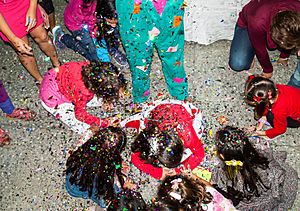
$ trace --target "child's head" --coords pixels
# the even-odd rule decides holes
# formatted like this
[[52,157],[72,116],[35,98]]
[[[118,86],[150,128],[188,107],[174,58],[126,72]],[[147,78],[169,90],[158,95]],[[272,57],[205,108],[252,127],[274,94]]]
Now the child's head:
[[248,137],[244,130],[234,127],[230,126],[226,126],[226,127],[217,131],[216,136],[216,144],[218,153],[220,157],[223,161],[225,166],[225,169],[228,179],[236,183],[237,176],[240,172],[244,181],[244,193],[243,197],[250,197],[254,194],[258,194],[257,191],[257,184],[260,178],[254,170],[258,167],[264,169],[268,167],[268,163],[267,159],[259,154],[249,141]]
[[105,200],[112,200],[116,197],[113,186],[115,176],[117,176],[122,186],[124,182],[121,171],[122,167],[122,159],[120,154],[124,149],[127,141],[125,133],[120,128],[108,127],[100,130],[91,138],[74,152],[69,157],[66,164],[66,174],[70,176],[70,183],[79,186],[81,191],[88,191],[89,197],[93,196],[92,195],[95,188],[100,199],[101,195]]
[[169,176],[164,179],[158,189],[157,200],[159,206],[163,207],[167,207],[172,211],[175,207],[177,211],[178,210],[198,210],[201,208],[201,204],[209,204],[212,200],[212,195],[208,192],[206,192],[206,187],[201,181],[190,178],[186,176],[177,175],[175,176]]
[[300,14],[299,12],[291,11],[283,11],[278,13],[273,17],[271,25],[271,36],[274,41],[279,47],[283,49],[290,50],[299,51],[300,49]]
[[132,144],[131,148],[133,152],[141,152],[140,157],[148,163],[155,165],[161,164],[168,168],[172,168],[177,167],[180,163],[182,158],[183,152],[184,147],[182,141],[179,137],[174,130],[160,131],[155,125],[151,125],[140,133]]
[[245,85],[245,87],[244,94],[246,103],[250,105],[255,107],[255,119],[259,119],[264,113],[266,108],[271,106],[270,105],[270,101],[271,99],[275,99],[277,96],[277,90],[275,85],[274,82],[269,79],[256,75],[250,75]]
[[140,193],[129,189],[126,189],[117,194],[117,199],[115,200],[107,207],[107,211],[125,211],[123,210],[132,211],[141,211],[148,210],[147,207],[147,205],[143,199]]
[[97,96],[102,98],[107,102],[111,102],[115,100],[118,100],[119,96],[119,92],[121,88],[125,88],[126,85],[123,80],[123,76],[114,65],[108,62],[93,62],[88,65],[83,67],[82,70],[81,75],[82,73],[82,79],[86,87],[87,88]]
[[96,10],[98,15],[103,16],[101,17],[110,19],[117,18],[116,15],[117,15],[116,11],[115,2],[114,0],[97,0],[97,8]]

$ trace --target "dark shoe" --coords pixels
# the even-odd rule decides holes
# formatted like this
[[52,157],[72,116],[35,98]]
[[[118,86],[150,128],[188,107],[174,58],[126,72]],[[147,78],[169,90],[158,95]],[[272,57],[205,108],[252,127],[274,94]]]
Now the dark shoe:
[[129,65],[126,57],[123,53],[118,50],[117,50],[113,53],[112,54],[112,59],[120,66],[124,67],[129,68]]
[[62,30],[60,26],[55,26],[52,31],[53,35],[53,42],[56,47],[56,48],[61,49],[65,48],[65,45],[60,41],[62,36],[64,35],[64,32]]

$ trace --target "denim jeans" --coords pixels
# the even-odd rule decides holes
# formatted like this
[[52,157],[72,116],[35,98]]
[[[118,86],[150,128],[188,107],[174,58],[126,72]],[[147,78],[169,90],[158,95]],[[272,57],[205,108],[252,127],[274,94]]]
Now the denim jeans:
[[294,73],[291,77],[289,83],[288,81],[288,85],[293,86],[300,89],[300,58],[298,58],[298,61],[297,66]]
[[82,30],[71,31],[72,35],[66,34],[62,35],[61,42],[71,49],[85,57],[87,60],[92,61],[99,61],[96,51],[96,47],[91,36],[90,35],[89,31],[85,29],[80,29]]
[[242,28],[237,25],[236,25],[233,39],[231,45],[229,59],[229,66],[235,71],[241,71],[250,69],[250,67],[255,55],[255,52],[251,42],[249,38],[248,32],[246,28]]

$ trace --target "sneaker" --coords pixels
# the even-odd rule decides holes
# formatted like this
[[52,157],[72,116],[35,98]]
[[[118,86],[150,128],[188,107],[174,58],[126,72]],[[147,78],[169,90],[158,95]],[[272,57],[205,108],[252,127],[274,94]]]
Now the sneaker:
[[125,55],[121,52],[122,51],[117,50],[111,55],[113,56],[111,56],[114,61],[120,66],[124,67],[129,68],[129,65]]
[[16,110],[15,108],[12,114],[9,114],[5,115],[9,118],[18,119],[27,121],[31,120],[36,116],[35,112],[31,111],[27,109],[20,108],[16,108]]
[[56,47],[57,48],[61,49],[65,47],[65,45],[60,41],[61,37],[65,34],[64,33],[61,28],[60,26],[55,26],[52,31],[53,37],[53,42]]
[[1,128],[0,129],[0,147],[5,146],[3,145],[8,145],[10,142],[10,138],[6,132]]

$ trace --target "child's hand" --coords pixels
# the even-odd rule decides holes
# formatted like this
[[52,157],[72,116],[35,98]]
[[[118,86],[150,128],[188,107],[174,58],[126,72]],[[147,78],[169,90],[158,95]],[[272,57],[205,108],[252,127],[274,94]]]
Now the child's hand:
[[117,26],[118,20],[118,19],[113,18],[111,19],[105,18],[105,20],[107,23],[109,25],[115,28]]
[[264,71],[261,75],[262,77],[267,78],[268,78],[268,79],[272,77],[273,73],[264,73]]
[[11,39],[11,44],[13,45],[17,52],[22,53],[20,54],[24,54],[33,55],[32,48],[25,42],[21,39],[17,37],[15,37],[12,41]]
[[121,120],[118,116],[119,115],[117,115],[107,118],[109,122],[109,125],[112,126],[116,127],[117,126],[120,124]]
[[247,128],[247,133],[250,134],[252,134],[255,130],[256,132],[256,126],[249,126],[251,127]]
[[37,23],[36,18],[36,12],[35,8],[30,6],[26,14],[26,21],[25,26],[27,26],[26,32],[27,30],[27,32],[34,27],[35,27],[36,23]]
[[111,111],[113,107],[113,103],[111,102],[104,102],[103,106],[106,111]]
[[123,186],[123,188],[126,188],[132,190],[136,190],[138,186],[129,179],[127,178]]
[[288,66],[288,58],[279,58],[276,62],[276,64],[282,65],[286,67]]
[[176,173],[175,169],[171,169],[164,167],[163,170],[161,179],[162,181],[165,177],[170,176],[176,175]]

